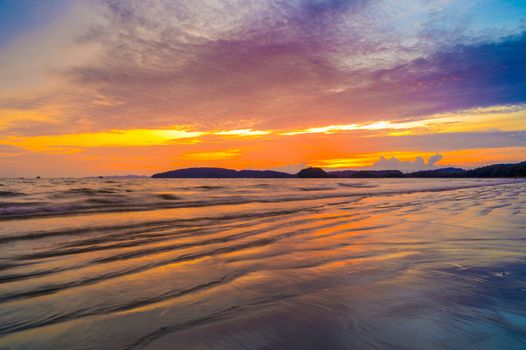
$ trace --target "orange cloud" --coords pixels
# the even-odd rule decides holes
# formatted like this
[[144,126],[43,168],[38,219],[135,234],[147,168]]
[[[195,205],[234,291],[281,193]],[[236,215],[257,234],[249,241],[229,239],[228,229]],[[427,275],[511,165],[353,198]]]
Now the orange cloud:
[[316,127],[282,132],[280,135],[294,135],[320,133],[329,134],[340,132],[345,132],[363,130],[382,130],[389,131],[390,136],[420,134],[442,132],[466,132],[496,130],[506,131],[525,130],[524,120],[526,117],[526,106],[522,105],[504,106],[495,106],[484,108],[478,108],[448,113],[436,114],[417,120],[405,121],[378,121],[371,123],[362,123],[344,124]]
[[[526,147],[503,147],[501,148],[465,149],[440,152],[443,159],[436,164],[438,166],[446,166],[450,165],[470,167],[474,167],[490,163],[511,163],[523,159],[526,152]],[[388,158],[394,157],[401,161],[411,161],[419,157],[428,159],[436,154],[435,152],[408,151],[404,152],[381,152],[353,155],[347,158],[324,159],[314,160],[308,163],[311,166],[326,168],[365,168],[371,166],[382,157]]]
[[249,136],[259,136],[266,135],[272,133],[272,131],[253,130],[251,129],[241,129],[237,130],[225,130],[213,132],[214,135],[233,136],[238,136],[242,137]]
[[[408,121],[378,121],[373,123],[332,125],[292,130],[265,130],[241,129],[208,131],[192,130],[182,126],[163,129],[142,129],[116,130],[88,133],[53,135],[29,136],[11,136],[0,140],[0,144],[11,145],[38,152],[70,152],[75,149],[91,147],[109,147],[146,146],[168,144],[178,140],[186,139],[186,142],[199,142],[201,136],[213,135],[225,138],[238,138],[265,136],[283,137],[310,134],[324,134],[347,133],[353,131],[364,131],[375,132],[370,136],[387,135],[393,136],[414,135],[430,133],[443,133],[485,131],[498,129],[504,131],[524,130],[524,119],[526,115],[526,106],[496,106],[485,108],[480,108],[452,113],[433,115],[423,119]],[[38,120],[45,117],[28,113],[23,113],[4,119],[8,122],[21,118],[34,118]]]
[[[301,164],[332,169],[343,168],[366,168],[371,166],[381,157],[395,157],[401,161],[412,161],[418,156],[429,157],[440,151],[444,158],[441,163],[468,167],[497,162],[511,162],[523,160],[526,149],[521,143],[524,137],[522,121],[525,110],[523,106],[495,106],[487,109],[476,109],[454,113],[430,116],[421,120],[375,122],[367,124],[347,124],[298,129],[273,129],[262,130],[247,128],[238,128],[230,130],[195,130],[183,125],[156,129],[140,129],[114,130],[76,134],[70,133],[56,135],[18,136],[13,135],[0,138],[0,144],[20,151],[9,157],[10,164],[21,163],[32,153],[41,158],[46,154],[57,159],[68,159],[63,163],[84,163],[110,170],[113,165],[116,171],[136,172],[140,169],[159,171],[168,168],[189,167],[202,165],[223,167],[259,169]],[[512,131],[506,133],[484,132],[498,124],[502,129]]]
[[197,137],[203,135],[203,132],[188,131],[183,129],[150,130],[144,129],[135,129],[133,130],[114,130],[106,132],[77,134],[34,136],[13,136],[0,140],[0,144],[4,144],[18,147],[37,152],[52,153],[68,153],[78,151],[79,149],[93,147],[109,147],[146,146],[166,144],[182,139],[191,139],[195,142]]
[[230,159],[239,156],[241,149],[230,149],[232,150],[218,151],[208,152],[188,153],[183,155],[180,159],[196,161],[194,160],[203,161],[210,161]]

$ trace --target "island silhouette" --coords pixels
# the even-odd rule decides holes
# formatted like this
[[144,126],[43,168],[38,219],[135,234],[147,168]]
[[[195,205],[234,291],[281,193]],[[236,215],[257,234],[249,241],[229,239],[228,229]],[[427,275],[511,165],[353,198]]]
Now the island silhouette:
[[188,168],[173,170],[152,175],[152,178],[471,178],[514,177],[526,177],[526,161],[514,164],[495,164],[467,170],[460,168],[449,167],[405,173],[399,170],[350,170],[326,171],[321,168],[314,167],[310,167],[303,169],[296,174],[292,174],[270,170],[237,170],[213,167],[202,167]]

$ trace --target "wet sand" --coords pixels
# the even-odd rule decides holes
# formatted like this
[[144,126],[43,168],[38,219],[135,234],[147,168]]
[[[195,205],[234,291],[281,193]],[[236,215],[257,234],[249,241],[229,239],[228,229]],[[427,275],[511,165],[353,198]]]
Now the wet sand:
[[526,181],[485,179],[435,179],[213,180],[102,180],[56,179],[52,180],[0,180],[0,303],[0,348],[13,349],[388,349],[525,349],[526,343]]

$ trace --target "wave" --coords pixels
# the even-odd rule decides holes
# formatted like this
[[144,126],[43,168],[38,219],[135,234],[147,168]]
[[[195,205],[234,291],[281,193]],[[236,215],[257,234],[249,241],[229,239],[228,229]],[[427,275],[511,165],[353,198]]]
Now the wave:
[[298,292],[294,293],[290,292],[280,293],[278,296],[270,297],[244,304],[231,306],[219,311],[201,318],[196,319],[186,322],[169,326],[165,326],[142,337],[126,348],[129,349],[143,348],[154,341],[162,337],[167,335],[212,323],[231,318],[236,315],[255,307],[262,307],[269,304],[301,296],[303,294]]
[[[183,219],[171,219],[128,224],[99,226],[96,227],[96,232],[100,233],[125,231],[128,237],[134,234],[147,232],[151,234],[157,230],[163,230],[167,228],[178,228],[191,227],[197,225],[201,222],[212,221],[216,222],[244,220],[245,221],[256,218],[278,216],[301,212],[308,212],[312,210],[316,210],[317,206],[312,207],[280,210],[272,210],[260,213],[232,213],[217,216],[209,215],[195,218]],[[87,227],[85,228],[78,228],[53,231],[42,231],[28,232],[23,234],[0,236],[0,244],[23,240],[32,240],[62,236],[73,236],[89,234],[94,232],[94,227]]]
[[[24,331],[32,329],[51,325],[67,321],[74,320],[96,315],[103,315],[116,312],[121,312],[159,302],[179,297],[218,286],[222,284],[228,283],[241,276],[241,273],[237,273],[228,275],[216,280],[211,281],[186,289],[181,290],[177,289],[156,295],[152,295],[127,303],[105,305],[98,307],[87,309],[82,309],[69,313],[57,313],[51,314],[42,319],[35,320],[32,322],[16,323],[0,325],[0,335],[16,332]],[[39,291],[33,294],[27,293],[26,297],[39,296]],[[55,287],[50,287],[51,291]]]
[[338,183],[339,186],[349,188],[374,188],[378,186],[376,185],[364,183]]
[[179,196],[178,196],[168,193],[160,193],[162,194],[157,194],[156,196],[162,199],[167,200],[178,200],[183,198]]
[[302,191],[308,191],[306,192],[315,191],[325,191],[334,190],[337,188],[329,187],[299,187],[298,189]]
[[[76,264],[69,267],[65,266],[48,270],[36,271],[27,274],[9,275],[0,276],[0,282],[20,280],[48,275],[78,269],[92,265],[103,264],[132,259],[160,253],[178,250],[185,248],[200,246],[206,246],[219,243],[227,243],[239,239],[271,232],[283,228],[290,227],[289,231],[271,237],[261,238],[245,243],[189,254],[184,254],[175,258],[163,259],[138,267],[112,273],[92,279],[77,281],[71,285],[76,287],[82,285],[95,283],[104,280],[145,271],[154,268],[170,264],[194,260],[249,248],[259,247],[274,243],[284,238],[305,234],[317,229],[328,228],[341,225],[341,221],[327,223],[320,225],[315,225],[299,230],[294,230],[295,225],[316,221],[317,220],[304,220],[290,223],[278,224],[260,229],[247,231],[241,233],[213,239],[207,239],[184,244],[174,244],[155,248],[143,249],[127,253],[120,253],[101,258],[94,259],[83,264]],[[43,253],[36,253],[17,257],[17,259],[34,261],[34,259],[41,259],[96,251],[107,250],[96,246],[81,249],[61,251],[51,251]],[[141,244],[132,244],[129,246],[140,246],[148,242],[138,242]],[[69,288],[68,284],[60,286],[59,290]],[[124,248],[126,245],[112,247],[107,249]],[[213,229],[205,234],[213,233]]]
[[205,190],[218,190],[223,189],[226,187],[224,186],[219,186],[207,185],[203,185],[201,186],[197,186],[193,187],[194,189]]
[[117,191],[110,189],[102,189],[82,188],[72,188],[74,189],[69,189],[64,191],[59,194],[64,195],[84,195],[91,196],[101,194],[112,194],[117,192]]
[[24,196],[28,195],[26,193],[10,191],[0,191],[0,197],[17,197]]
[[[82,193],[96,194],[105,193],[105,197],[85,199],[73,202],[55,203],[42,202],[40,206],[31,201],[27,206],[19,203],[8,206],[0,207],[0,221],[51,216],[60,216],[132,211],[145,211],[162,209],[208,207],[224,205],[237,205],[253,203],[278,203],[296,201],[307,201],[334,198],[359,198],[377,196],[400,195],[421,192],[438,192],[489,186],[496,186],[511,183],[507,181],[502,181],[498,183],[487,183],[481,182],[455,185],[417,188],[392,189],[388,188],[368,191],[355,191],[365,187],[349,188],[349,191],[334,191],[334,188],[313,186],[300,188],[298,193],[290,192],[277,196],[272,193],[265,194],[255,193],[242,196],[233,196],[229,194],[199,198],[190,198],[169,193],[153,194],[140,196],[124,195],[106,192],[111,190],[73,189]],[[311,195],[300,194],[305,191],[315,193]],[[326,191],[330,189],[331,193],[316,193]],[[160,202],[154,199],[163,199]]]
[[[302,193],[297,184],[270,188],[252,183],[240,189],[255,188],[249,196],[230,196],[240,188],[231,186],[208,195],[202,192],[202,199],[189,200],[183,192],[171,192],[173,188],[116,188],[113,193],[93,193],[74,183],[82,202],[68,205],[85,205],[91,200],[117,200],[117,204],[92,202],[94,210],[89,215],[106,210],[145,208],[151,209],[199,206],[204,210],[157,211],[148,215],[108,215],[92,221],[86,217],[78,221],[68,211],[60,219],[27,221],[26,217],[5,225],[15,227],[18,233],[5,230],[0,238],[0,323],[1,347],[25,339],[40,341],[43,333],[49,335],[40,346],[54,348],[53,340],[82,347],[86,339],[96,336],[105,341],[111,338],[113,348],[143,348],[165,336],[222,321],[235,328],[237,320],[253,321],[262,315],[313,317],[303,311],[334,312],[326,318],[338,322],[340,309],[344,323],[349,319],[363,322],[360,307],[367,307],[372,294],[399,301],[393,308],[422,300],[424,310],[435,301],[441,308],[440,297],[451,291],[470,290],[472,279],[439,279],[449,271],[438,269],[458,263],[473,266],[487,255],[491,259],[523,257],[523,221],[504,214],[523,209],[523,188],[484,182],[455,183],[451,186],[400,188],[384,186],[378,181],[378,188],[371,190],[336,185],[332,193]],[[506,292],[521,301],[520,282],[513,284],[519,270],[494,270],[494,278],[506,278]],[[498,230],[490,228],[493,217],[510,219]],[[462,221],[441,222],[452,210],[462,217]],[[266,205],[235,206],[239,203],[270,203]],[[126,189],[135,191],[128,197],[121,196]],[[486,283],[484,274],[473,283]],[[483,219],[483,227],[470,227]],[[403,299],[408,295],[420,295],[417,299]],[[177,199],[163,199],[162,195],[177,196]],[[324,188],[318,182],[310,188]],[[377,309],[389,315],[390,309]],[[212,206],[231,204],[221,209]],[[48,220],[57,226],[46,227]],[[428,286],[434,298],[428,298]],[[60,324],[65,327],[43,328]],[[23,331],[23,335],[8,336]]]

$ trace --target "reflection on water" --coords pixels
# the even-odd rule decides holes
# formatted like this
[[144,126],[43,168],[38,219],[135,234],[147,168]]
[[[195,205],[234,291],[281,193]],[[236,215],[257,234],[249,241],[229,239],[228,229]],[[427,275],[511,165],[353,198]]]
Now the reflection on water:
[[0,348],[27,349],[249,349],[366,349],[373,348],[436,349],[526,349],[526,182],[505,180],[325,179],[234,179],[215,180],[151,179],[129,180],[87,179],[54,179],[50,180],[1,180],[0,208]]

